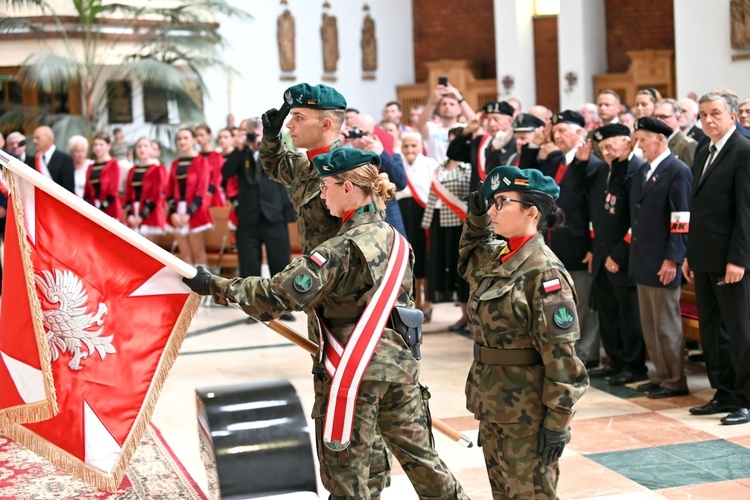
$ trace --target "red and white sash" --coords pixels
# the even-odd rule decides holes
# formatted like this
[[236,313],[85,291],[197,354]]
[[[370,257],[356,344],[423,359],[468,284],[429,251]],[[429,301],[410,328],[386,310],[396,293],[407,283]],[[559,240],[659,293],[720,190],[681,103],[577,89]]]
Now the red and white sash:
[[433,180],[431,186],[437,197],[447,206],[463,221],[466,219],[468,207],[466,203],[460,199],[446,188],[438,181],[436,176]]
[[323,345],[325,367],[332,381],[323,429],[323,442],[329,448],[336,451],[345,449],[349,444],[351,439],[359,389],[366,369],[373,355],[400,291],[403,278],[409,263],[409,245],[405,238],[394,229],[394,242],[389,256],[387,269],[378,289],[368,304],[344,347],[320,321]]
[[492,135],[486,134],[481,137],[477,150],[476,167],[479,178],[483,183],[486,179],[487,173],[485,169],[486,165],[486,157],[485,152],[487,148],[491,143]]
[[425,208],[427,203],[427,200],[421,198],[419,192],[415,188],[416,183],[410,178],[409,169],[403,169],[405,170],[407,185],[411,193],[414,200],[420,207]]

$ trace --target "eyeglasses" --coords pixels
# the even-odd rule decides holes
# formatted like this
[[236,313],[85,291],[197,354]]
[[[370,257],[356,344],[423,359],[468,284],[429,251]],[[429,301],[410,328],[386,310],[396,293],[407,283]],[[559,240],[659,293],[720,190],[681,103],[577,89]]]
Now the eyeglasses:
[[676,115],[668,115],[655,114],[653,117],[660,120],[665,120],[673,117]]
[[[330,186],[328,185],[323,181],[321,181],[319,185],[321,193],[325,193],[326,191]],[[332,184],[330,185],[340,185],[344,184],[345,181],[340,181]]]
[[513,202],[522,204],[525,206],[531,206],[532,203],[524,201],[512,199],[504,196],[500,196],[493,199],[494,206],[497,211],[501,211],[503,209],[505,202]]

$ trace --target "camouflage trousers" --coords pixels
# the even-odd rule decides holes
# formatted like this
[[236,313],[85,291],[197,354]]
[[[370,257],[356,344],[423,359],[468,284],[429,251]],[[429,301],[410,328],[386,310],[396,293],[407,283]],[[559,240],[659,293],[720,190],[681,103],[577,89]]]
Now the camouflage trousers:
[[369,486],[373,447],[380,436],[401,465],[421,499],[468,499],[459,483],[439,457],[432,444],[427,412],[427,395],[424,399],[419,384],[399,384],[387,382],[364,381],[360,387],[351,442],[348,448],[338,452],[328,449],[322,442],[323,417],[315,419],[317,448],[322,482],[330,494],[331,499],[363,499],[378,498],[380,492],[372,492]]
[[556,489],[559,477],[559,470],[557,462],[548,467],[543,464],[538,449],[539,425],[531,426],[524,424],[503,424],[480,421],[478,443],[482,448],[492,493],[494,500],[548,499],[557,500]]

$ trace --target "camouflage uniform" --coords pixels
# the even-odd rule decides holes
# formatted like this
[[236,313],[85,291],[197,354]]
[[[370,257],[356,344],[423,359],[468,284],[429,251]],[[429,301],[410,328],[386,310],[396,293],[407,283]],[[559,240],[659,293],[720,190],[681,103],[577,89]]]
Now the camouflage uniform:
[[[431,445],[427,394],[423,395],[418,380],[419,364],[401,336],[390,328],[386,328],[366,369],[358,396],[352,442],[346,450],[335,452],[322,445],[322,427],[331,381],[320,359],[315,363],[316,398],[312,416],[316,421],[316,435],[323,482],[333,498],[371,498],[368,482],[373,443],[381,434],[401,464],[421,498],[468,498]],[[372,210],[359,209],[355,215],[344,223],[338,235],[314,249],[315,261],[307,256],[297,258],[284,270],[269,280],[257,277],[228,279],[214,276],[211,282],[211,293],[218,304],[237,304],[250,315],[269,320],[291,310],[314,310],[341,344],[345,345],[354,327],[385,273],[394,236],[392,227],[383,221],[383,213]],[[403,279],[396,306],[412,306],[412,270],[410,266]]]
[[[287,149],[281,139],[273,141],[264,137],[259,148],[259,157],[262,166],[268,177],[290,188],[294,207],[297,215],[297,226],[303,255],[308,255],[316,247],[337,234],[341,227],[341,219],[331,215],[320,195],[320,177],[310,162],[307,155]],[[371,452],[370,483],[371,498],[378,499],[382,490],[390,485],[390,456],[382,439],[375,439]],[[312,311],[306,311],[308,318],[308,337],[316,343],[320,344],[318,336],[316,320]],[[316,362],[313,368],[315,392],[319,394],[319,381],[325,372],[324,367]],[[330,146],[331,150],[342,146],[341,140],[336,140]],[[321,475],[325,484],[327,471],[321,469]]]
[[[460,246],[459,272],[469,282],[471,293],[468,306],[469,327],[475,342],[475,360],[486,353],[503,357],[524,354],[535,360],[525,362],[503,361],[491,362],[473,361],[466,384],[467,407],[480,422],[479,443],[482,447],[494,499],[557,498],[555,491],[559,474],[558,463],[544,466],[538,448],[538,434],[542,425],[553,431],[566,431],[573,417],[573,406],[588,387],[588,376],[582,363],[575,354],[574,341],[579,338],[575,291],[570,277],[554,253],[545,244],[538,233],[503,264],[500,255],[507,252],[505,244],[494,239],[488,215],[481,216],[469,215],[466,219]],[[557,290],[545,293],[545,284]]]

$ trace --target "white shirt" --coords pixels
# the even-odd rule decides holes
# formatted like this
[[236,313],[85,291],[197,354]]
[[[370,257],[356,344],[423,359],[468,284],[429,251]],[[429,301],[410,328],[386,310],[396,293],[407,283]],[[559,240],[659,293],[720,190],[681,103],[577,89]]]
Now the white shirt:
[[50,160],[56,149],[54,143],[47,151],[41,154],[40,162],[40,166],[41,172],[47,178],[51,179],[51,175],[47,167]]
[[725,145],[729,138],[736,130],[736,125],[733,124],[726,134],[717,142],[715,144],[712,140],[709,146],[709,151],[711,146],[715,146],[716,150],[712,159],[710,152],[706,159],[705,163],[702,170],[702,175],[704,175],[709,163],[709,159],[714,160],[719,154]]
[[93,161],[88,160],[85,166],[79,169],[74,170],[74,193],[78,196],[82,198],[84,194],[84,190],[87,178],[87,173]]
[[428,134],[426,138],[424,139],[428,156],[436,160],[439,164],[443,164],[447,159],[447,150],[449,142],[449,130],[457,126],[464,126],[460,123],[457,123],[449,127],[445,127],[440,124],[437,124],[429,120],[426,125]]
[[669,148],[668,148],[650,163],[650,168],[647,172],[645,178],[646,181],[651,178],[651,177],[658,166],[664,159],[668,157],[671,152]]
[[[404,169],[409,182],[417,192],[417,196],[426,203],[428,199],[431,183],[438,165],[438,163],[432,158],[424,156],[420,152],[411,166],[404,157],[403,163]],[[396,200],[400,199],[414,197],[408,184],[405,189],[396,192]]]

